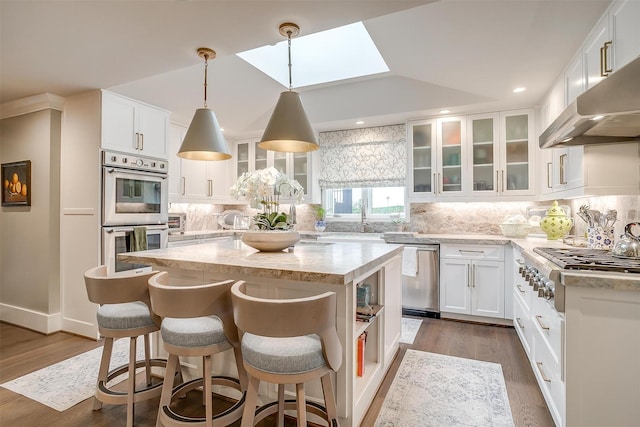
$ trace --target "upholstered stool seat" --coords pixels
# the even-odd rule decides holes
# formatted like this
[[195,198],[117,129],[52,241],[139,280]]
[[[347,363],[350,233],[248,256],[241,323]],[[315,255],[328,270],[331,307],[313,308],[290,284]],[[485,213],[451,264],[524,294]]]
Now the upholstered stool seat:
[[[330,376],[342,365],[342,348],[335,328],[336,310],[336,294],[332,292],[306,298],[286,299],[265,299],[247,295],[245,284],[240,282],[231,288],[234,311],[234,319],[241,334],[241,348],[243,361],[249,380],[241,427],[251,427],[271,414],[277,414],[277,426],[283,427],[285,410],[297,410],[297,426],[307,427],[307,411],[325,419],[329,427],[338,426],[337,408]],[[278,384],[278,400],[256,408],[258,389],[260,381]],[[304,383],[319,378],[321,382],[325,406],[306,401]],[[296,384],[296,400],[284,400],[284,384]]]
[[[160,396],[163,381],[162,376],[152,375],[152,367],[166,368],[166,360],[150,358],[150,347],[149,334],[159,330],[159,319],[151,313],[148,289],[148,279],[157,272],[138,274],[133,272],[108,277],[106,266],[100,266],[89,270],[84,274],[86,289],[90,301],[99,304],[96,317],[99,331],[105,339],[95,394],[93,410],[101,409],[103,403],[127,406],[127,415],[126,426],[131,427],[134,422],[134,403]],[[114,339],[129,337],[129,363],[109,371]],[[128,374],[127,390],[123,392],[108,385],[111,380],[125,373]],[[136,388],[135,369],[145,367],[146,386]],[[136,350],[138,336],[144,336],[145,358],[141,361],[136,360]],[[168,383],[181,380],[181,375],[173,370]]]
[[[179,356],[201,356],[203,361],[202,376],[173,388],[168,383],[163,386],[158,413],[157,426],[227,426],[241,418],[243,412],[246,384],[246,374],[242,365],[237,330],[233,322],[231,301],[229,289],[234,282],[228,281],[198,286],[169,286],[167,273],[160,273],[149,280],[149,289],[153,312],[162,317],[161,332],[164,347],[169,354],[167,369],[177,369],[180,363]],[[202,389],[205,417],[188,416],[177,412],[170,405],[175,396],[183,396],[196,389]],[[235,356],[239,379],[223,376],[211,376],[212,356],[232,348]],[[240,396],[231,407],[214,415],[212,407],[212,385],[228,387],[239,392]]]

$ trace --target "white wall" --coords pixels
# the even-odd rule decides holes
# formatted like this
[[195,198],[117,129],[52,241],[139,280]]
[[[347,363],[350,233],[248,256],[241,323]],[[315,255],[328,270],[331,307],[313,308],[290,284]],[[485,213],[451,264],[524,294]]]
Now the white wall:
[[60,227],[60,172],[61,112],[50,109],[44,110],[3,119],[0,123],[0,163],[6,163],[27,160],[31,160],[31,206],[0,207],[0,319],[46,333],[60,329]]

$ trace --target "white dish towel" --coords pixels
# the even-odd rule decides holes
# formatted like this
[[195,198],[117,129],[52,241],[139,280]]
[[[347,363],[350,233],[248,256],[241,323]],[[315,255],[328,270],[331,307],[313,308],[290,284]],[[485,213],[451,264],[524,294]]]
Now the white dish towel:
[[407,276],[416,277],[417,273],[417,247],[408,247],[404,246],[403,257],[402,274]]

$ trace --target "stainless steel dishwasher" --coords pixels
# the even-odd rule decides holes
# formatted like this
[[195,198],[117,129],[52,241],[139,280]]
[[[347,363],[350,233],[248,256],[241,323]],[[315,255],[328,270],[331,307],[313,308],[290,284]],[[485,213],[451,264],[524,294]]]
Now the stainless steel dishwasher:
[[403,314],[440,318],[439,299],[439,245],[435,244],[427,244],[425,245],[405,245],[405,249],[403,255],[403,279],[402,298]]

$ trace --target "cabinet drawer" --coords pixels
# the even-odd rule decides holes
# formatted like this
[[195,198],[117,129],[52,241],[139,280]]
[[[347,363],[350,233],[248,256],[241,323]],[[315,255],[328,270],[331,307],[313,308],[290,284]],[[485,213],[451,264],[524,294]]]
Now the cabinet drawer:
[[478,245],[456,244],[442,244],[440,248],[440,256],[443,258],[452,258],[475,259],[491,260],[504,261],[504,245]]
[[541,390],[556,424],[560,426],[564,425],[564,421],[566,409],[566,386],[562,379],[560,367],[554,362],[549,347],[539,340],[541,339],[539,333],[536,333],[534,338],[535,342],[535,347],[534,356],[532,360],[532,368],[538,381]]
[[553,360],[560,366],[562,362],[562,353],[564,333],[564,321],[556,311],[550,307],[546,300],[539,298],[535,298],[531,312],[531,319],[532,323],[545,343],[549,348]]
[[[531,345],[532,335],[531,319],[529,311],[523,305],[517,295],[514,295],[514,327],[520,339],[527,356],[530,358],[533,350]],[[514,290],[514,294],[519,291]]]

